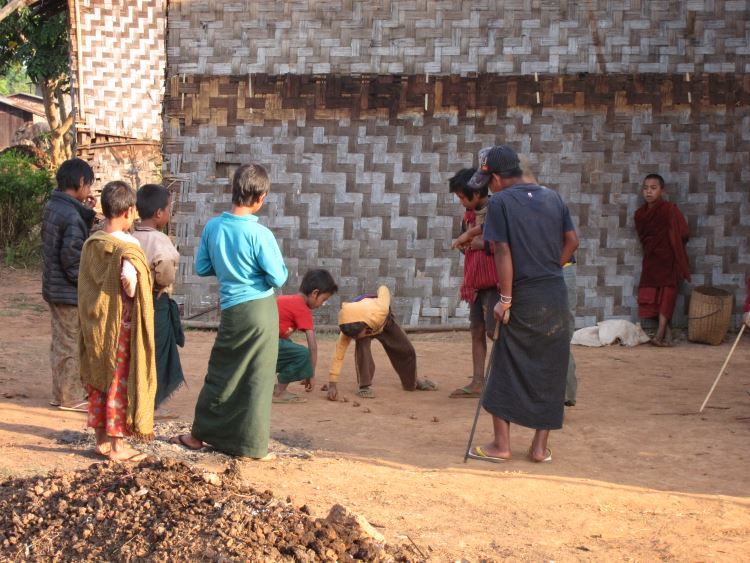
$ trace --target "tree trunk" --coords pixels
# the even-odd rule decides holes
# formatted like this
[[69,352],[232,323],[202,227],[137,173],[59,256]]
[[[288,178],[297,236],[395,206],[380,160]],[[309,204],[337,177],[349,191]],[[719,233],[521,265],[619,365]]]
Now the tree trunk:
[[62,117],[58,94],[63,82],[58,79],[46,79],[41,81],[40,85],[42,93],[45,110],[45,114],[50,128],[50,156],[53,167],[57,167],[64,162],[71,153],[69,143],[66,143],[66,134],[72,126],[73,120],[73,114]]

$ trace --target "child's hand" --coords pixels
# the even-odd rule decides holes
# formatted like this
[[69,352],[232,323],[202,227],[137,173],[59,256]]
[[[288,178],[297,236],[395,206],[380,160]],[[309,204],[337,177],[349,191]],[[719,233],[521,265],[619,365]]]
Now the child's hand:
[[90,209],[92,209],[96,206],[97,202],[97,201],[96,197],[92,196],[87,196],[84,202],[84,206]]
[[337,387],[336,383],[329,382],[328,386],[327,395],[327,399],[331,401],[337,401],[338,394],[337,391]]
[[305,388],[306,393],[307,392],[311,392],[314,390],[315,384],[315,380],[313,376],[312,378],[306,379],[302,382]]
[[480,237],[475,237],[466,245],[469,249],[474,250],[483,250],[485,249],[484,240]]
[[458,248],[462,248],[469,244],[473,237],[470,237],[466,231],[457,238],[452,242],[452,248],[454,249]]

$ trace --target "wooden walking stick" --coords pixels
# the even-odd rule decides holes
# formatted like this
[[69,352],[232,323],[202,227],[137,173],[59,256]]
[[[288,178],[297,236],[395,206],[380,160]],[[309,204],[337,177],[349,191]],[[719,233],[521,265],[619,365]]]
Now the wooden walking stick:
[[510,316],[510,309],[507,309],[504,313],[502,321],[496,321],[495,330],[494,329],[492,350],[487,368],[486,369],[481,395],[478,401],[476,410],[467,445],[463,462],[466,463],[468,459],[476,428],[483,398],[486,391],[487,385],[495,354],[496,344],[499,338],[501,324],[505,325],[508,324]]
[[725,369],[734,351],[742,336],[747,325],[743,323],[738,335],[717,376],[699,410],[699,413],[702,413],[705,407]]

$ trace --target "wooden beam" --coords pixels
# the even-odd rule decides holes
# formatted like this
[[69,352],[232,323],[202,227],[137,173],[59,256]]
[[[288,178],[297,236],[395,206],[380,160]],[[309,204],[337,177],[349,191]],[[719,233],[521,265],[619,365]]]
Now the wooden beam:
[[0,9],[0,22],[17,10],[22,7],[27,6],[34,2],[36,0],[10,0],[5,6]]

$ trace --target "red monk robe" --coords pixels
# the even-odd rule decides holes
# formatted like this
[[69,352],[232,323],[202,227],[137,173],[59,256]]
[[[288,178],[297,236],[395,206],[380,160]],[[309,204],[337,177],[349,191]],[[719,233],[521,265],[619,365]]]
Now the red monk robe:
[[635,225],[643,250],[642,269],[638,294],[639,314],[640,318],[652,318],[661,314],[669,320],[672,316],[676,300],[678,284],[684,279],[690,281],[689,266],[684,246],[688,238],[688,224],[675,204],[660,199],[650,207],[646,204],[637,210],[635,216]]

